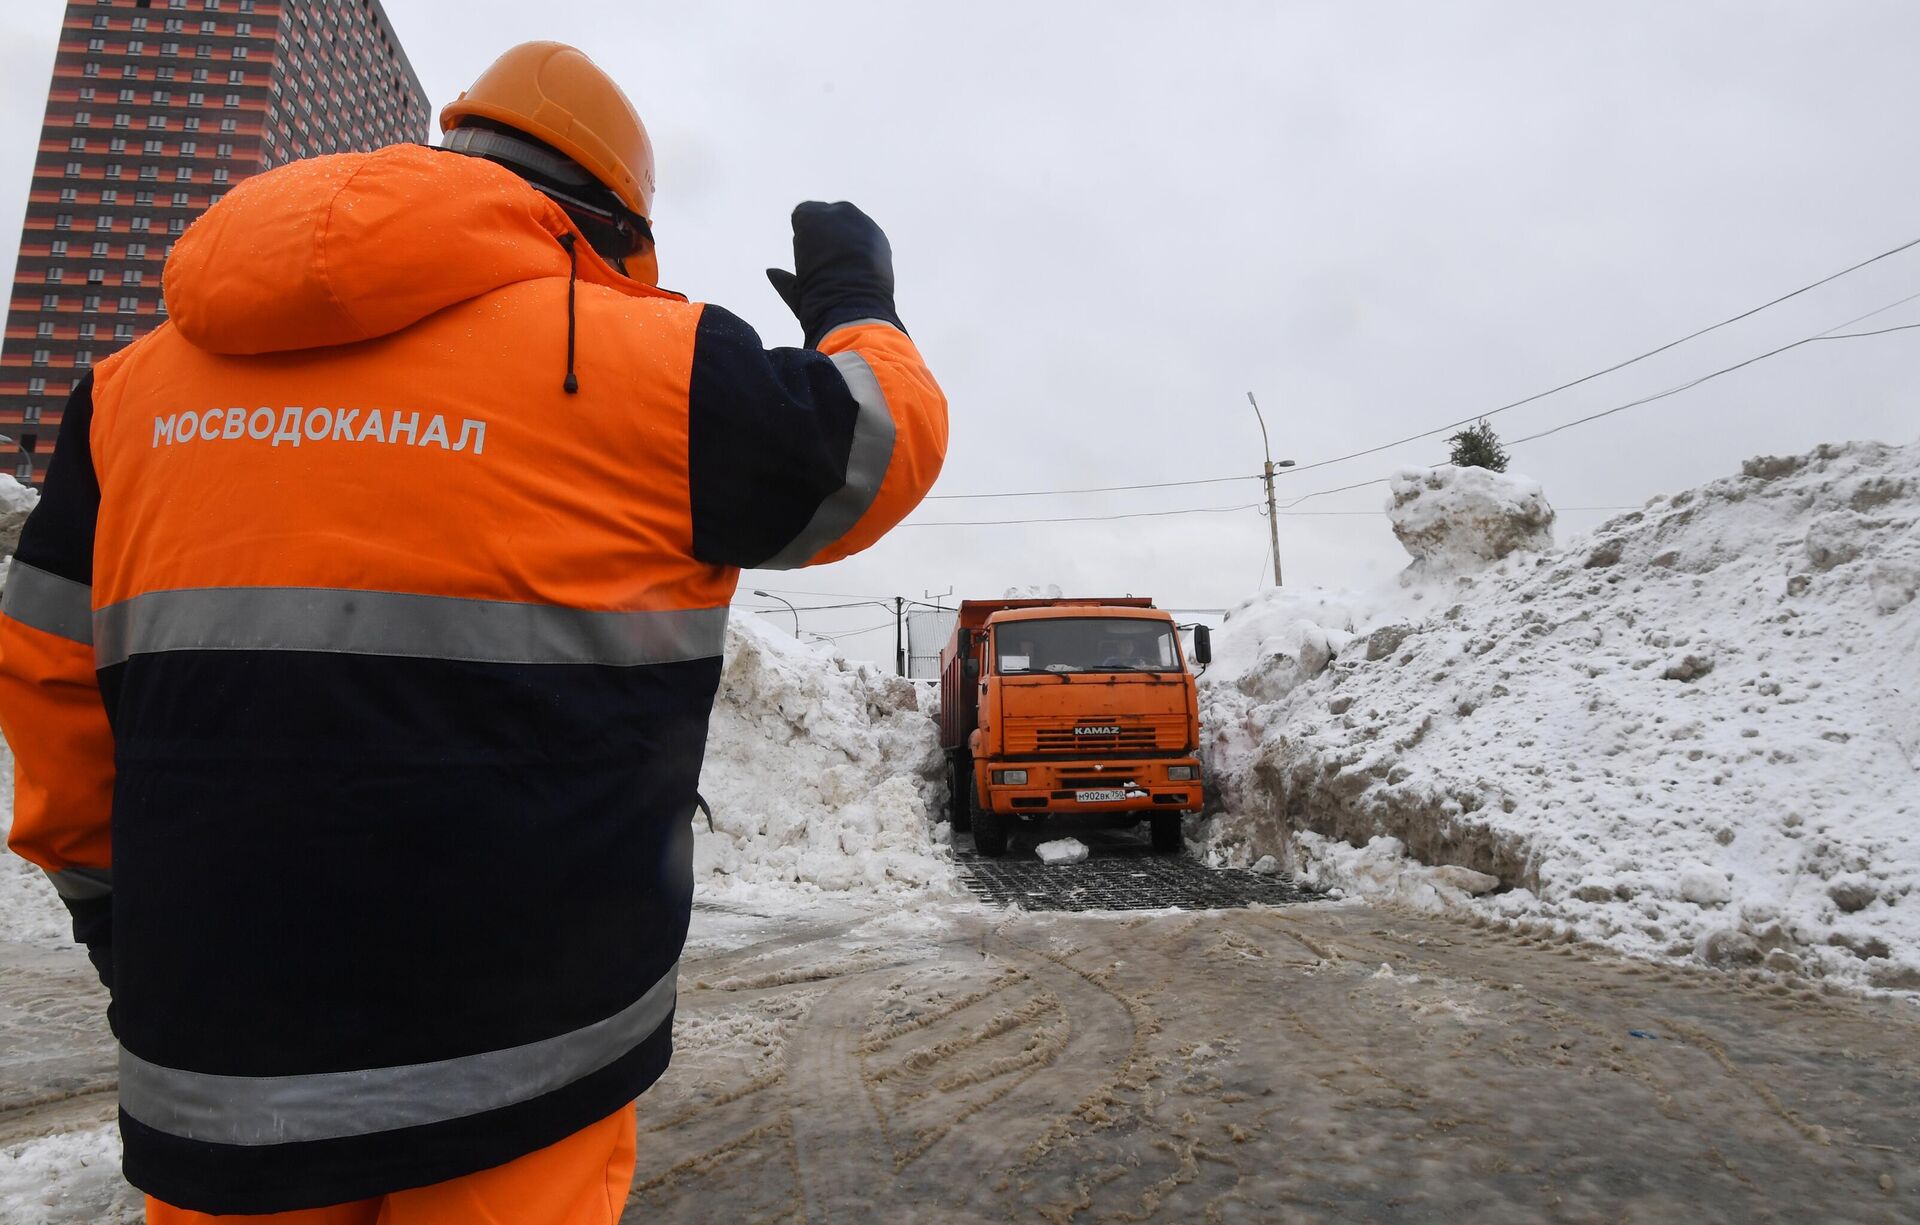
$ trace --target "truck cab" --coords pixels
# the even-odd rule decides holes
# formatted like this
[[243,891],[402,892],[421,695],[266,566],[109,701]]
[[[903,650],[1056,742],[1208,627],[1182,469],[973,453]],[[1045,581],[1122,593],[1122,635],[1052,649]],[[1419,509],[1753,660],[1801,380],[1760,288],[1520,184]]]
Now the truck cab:
[[[1003,855],[1012,828],[1067,813],[1116,825],[1150,824],[1155,850],[1170,852],[1180,849],[1182,813],[1202,807],[1196,688],[1173,617],[1142,597],[962,602],[955,634],[942,654],[942,741],[949,760],[950,818],[956,831],[971,828],[982,855]],[[1194,654],[1201,664],[1211,656],[1206,627],[1195,627]]]

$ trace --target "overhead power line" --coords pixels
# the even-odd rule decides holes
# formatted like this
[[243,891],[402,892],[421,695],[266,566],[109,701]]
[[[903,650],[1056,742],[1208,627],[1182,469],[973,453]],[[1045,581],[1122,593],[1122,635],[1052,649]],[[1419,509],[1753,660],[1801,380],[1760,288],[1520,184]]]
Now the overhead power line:
[[[1440,434],[1545,398],[1638,363],[1743,320],[1886,259],[1920,245],[1918,237],[1727,318],[1652,349],[1533,395],[1401,438],[1323,460],[1296,465],[1288,471],[1294,474],[1352,460]],[[1057,496],[1208,485],[1261,479],[1261,473],[1244,475],[1097,487],[931,495],[925,500],[949,500]],[[1909,297],[1838,326],[1846,326],[1914,299]]]
[[1100,515],[987,520],[983,521],[923,521],[901,523],[899,527],[945,527],[1088,522],[1200,514],[1230,513],[1259,507],[1260,503],[1247,503],[1230,506],[1199,507],[1168,510]]
[[1873,337],[1896,332],[1920,329],[1920,322],[1862,332],[1840,333],[1822,333],[1795,341],[1659,392],[1528,435],[1508,441],[1503,445],[1511,446],[1535,440],[1636,407],[1657,401],[1690,389],[1711,380],[1805,345],[1826,341]]

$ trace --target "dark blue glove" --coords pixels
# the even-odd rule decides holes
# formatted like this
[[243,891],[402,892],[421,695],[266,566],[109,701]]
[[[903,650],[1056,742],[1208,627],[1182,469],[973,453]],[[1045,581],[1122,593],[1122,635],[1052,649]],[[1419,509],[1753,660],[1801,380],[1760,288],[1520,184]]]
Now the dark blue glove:
[[768,279],[801,323],[807,347],[816,347],[828,332],[841,325],[861,319],[881,319],[903,329],[894,306],[894,278],[890,245],[883,231],[857,207],[847,202],[829,203],[810,201],[798,205],[792,215],[795,272],[768,268]]

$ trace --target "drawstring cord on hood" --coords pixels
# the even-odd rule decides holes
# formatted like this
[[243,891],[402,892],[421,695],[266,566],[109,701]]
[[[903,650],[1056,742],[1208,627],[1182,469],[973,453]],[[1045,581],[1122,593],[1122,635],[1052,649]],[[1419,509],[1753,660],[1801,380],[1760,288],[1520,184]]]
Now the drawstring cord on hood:
[[558,240],[569,256],[569,279],[567,297],[567,318],[568,322],[566,372],[562,390],[569,394],[577,393],[579,385],[574,369],[576,329],[575,294],[577,271],[576,235],[570,231],[558,236]]

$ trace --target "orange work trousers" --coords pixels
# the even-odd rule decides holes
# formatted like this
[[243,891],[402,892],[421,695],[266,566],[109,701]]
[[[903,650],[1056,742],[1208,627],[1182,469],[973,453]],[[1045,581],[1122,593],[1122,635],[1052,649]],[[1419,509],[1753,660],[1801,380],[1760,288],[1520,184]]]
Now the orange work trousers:
[[318,1208],[259,1215],[214,1215],[178,1208],[147,1197],[148,1225],[190,1225],[255,1222],[267,1225],[616,1225],[620,1218],[636,1164],[636,1114],[631,1106],[552,1145],[502,1165],[447,1181],[364,1200]]

